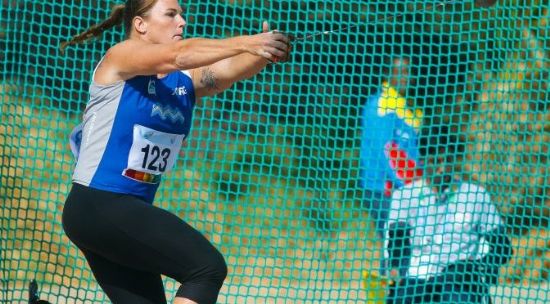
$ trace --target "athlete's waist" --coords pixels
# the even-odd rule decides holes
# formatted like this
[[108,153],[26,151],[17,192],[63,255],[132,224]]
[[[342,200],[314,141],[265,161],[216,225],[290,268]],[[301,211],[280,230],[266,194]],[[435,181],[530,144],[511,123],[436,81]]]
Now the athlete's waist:
[[[121,175],[123,174],[114,175],[98,174],[91,178],[85,175],[79,174],[75,172],[72,179],[73,183],[77,183],[87,187],[106,191],[135,196],[144,199],[145,201],[152,202],[160,183],[153,183],[143,182]],[[141,175],[137,172],[133,173],[136,178],[153,179],[145,175]],[[152,177],[155,179],[160,179],[160,177]]]

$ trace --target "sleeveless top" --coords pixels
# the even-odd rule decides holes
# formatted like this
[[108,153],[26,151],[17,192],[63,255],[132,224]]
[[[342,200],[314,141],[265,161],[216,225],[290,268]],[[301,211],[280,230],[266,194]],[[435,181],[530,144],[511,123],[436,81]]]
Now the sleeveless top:
[[90,87],[90,99],[85,110],[82,124],[73,131],[71,137],[71,147],[77,159],[72,181],[96,189],[134,195],[152,203],[163,173],[172,170],[184,139],[189,135],[195,99],[194,87],[189,73],[182,71],[175,71],[160,79],[155,76],[138,76],[106,86],[92,83]]

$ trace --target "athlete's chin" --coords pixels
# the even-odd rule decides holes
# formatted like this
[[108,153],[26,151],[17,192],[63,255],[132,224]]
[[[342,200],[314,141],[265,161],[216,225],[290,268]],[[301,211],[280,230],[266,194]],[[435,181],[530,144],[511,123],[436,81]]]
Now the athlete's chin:
[[179,41],[184,39],[183,38],[181,35],[175,35],[175,37],[174,35],[172,39],[175,41]]

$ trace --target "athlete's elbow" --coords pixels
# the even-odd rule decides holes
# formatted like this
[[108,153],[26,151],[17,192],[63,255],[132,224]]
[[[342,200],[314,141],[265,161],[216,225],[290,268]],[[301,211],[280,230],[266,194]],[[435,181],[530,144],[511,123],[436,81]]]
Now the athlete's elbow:
[[211,86],[207,86],[203,87],[203,89],[199,91],[198,95],[201,97],[212,96],[219,94],[231,88],[232,86],[231,84],[227,85],[215,84],[217,85]]
[[192,69],[198,67],[193,65],[193,58],[196,57],[194,53],[191,44],[187,40],[183,40],[173,45],[173,47],[170,51],[170,63],[175,69],[180,70],[187,70]]
[[235,82],[233,81],[219,81],[217,85],[217,89],[219,92],[220,93],[225,91],[231,88]]
[[175,56],[174,57],[172,64],[175,68],[175,69],[182,70],[188,70],[193,69],[199,67],[198,65],[193,63],[192,58],[193,56],[187,52],[182,52],[184,53],[179,53]]

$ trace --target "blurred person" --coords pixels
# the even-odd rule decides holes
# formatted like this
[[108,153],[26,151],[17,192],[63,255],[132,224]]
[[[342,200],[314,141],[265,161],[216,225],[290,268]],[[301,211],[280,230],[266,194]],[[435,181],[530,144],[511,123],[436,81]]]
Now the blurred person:
[[364,200],[374,220],[377,232],[382,233],[388,213],[390,198],[392,191],[417,177],[421,176],[422,172],[418,165],[417,133],[422,121],[422,112],[414,107],[411,102],[405,99],[409,87],[414,84],[410,72],[410,60],[404,56],[393,57],[390,68],[387,73],[387,80],[383,81],[379,91],[368,99],[363,108],[362,115],[361,160],[361,173],[360,184],[364,190]]
[[202,97],[217,94],[231,87],[233,83],[254,76],[265,68],[268,63],[287,59],[290,47],[288,37],[277,31],[269,31],[267,21],[263,25],[263,33],[220,39],[182,38],[186,22],[182,16],[182,9],[177,0],[129,0],[114,7],[109,18],[62,44],[60,49],[99,36],[106,30],[122,23],[126,32],[126,39],[109,48],[93,72],[90,88],[90,98],[84,113],[83,123],[72,132],[71,145],[77,159],[72,186],[63,210],[63,227],[68,237],[83,253],[98,283],[113,303],[167,303],[161,275],[166,275],[181,283],[173,303],[215,303],[227,272],[227,265],[222,255],[203,235],[174,214],[152,205],[163,174],[173,168],[182,143],[191,131],[193,109]]
[[490,196],[482,186],[461,180],[458,165],[462,159],[464,151],[464,144],[457,136],[450,134],[448,128],[443,126],[434,126],[430,128],[424,128],[419,140],[419,148],[424,164],[425,176],[405,185],[393,193],[389,217],[386,227],[386,257],[389,264],[389,275],[396,284],[391,288],[387,303],[397,304],[412,303],[486,303],[490,301],[489,286],[497,283],[499,268],[510,260],[513,251],[502,219]]
[[[422,171],[418,164],[417,135],[417,129],[421,126],[422,112],[414,107],[411,102],[405,99],[408,89],[415,83],[411,74],[410,58],[404,56],[395,56],[392,60],[389,69],[385,72],[386,78],[376,94],[368,98],[362,110],[362,128],[360,158],[361,166],[359,183],[363,190],[363,203],[374,223],[378,237],[383,238],[384,234],[383,230],[389,213],[391,193],[394,189],[412,181],[413,179],[422,175]],[[385,264],[382,252],[379,273],[386,274]]]

